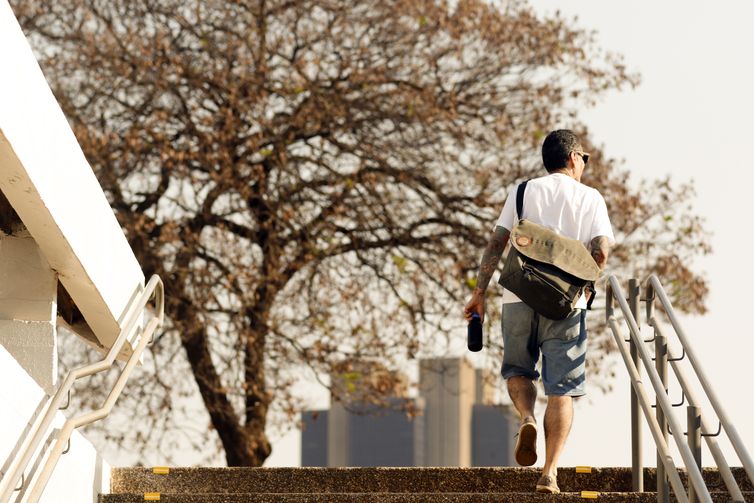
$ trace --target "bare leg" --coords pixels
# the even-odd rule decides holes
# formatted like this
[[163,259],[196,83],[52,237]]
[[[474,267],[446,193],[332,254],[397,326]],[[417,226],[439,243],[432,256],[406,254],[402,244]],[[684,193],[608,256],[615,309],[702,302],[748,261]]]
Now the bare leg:
[[509,394],[515,407],[519,414],[521,419],[521,425],[517,437],[516,445],[514,449],[514,456],[517,463],[523,466],[532,466],[537,460],[536,444],[537,438],[537,433],[536,422],[534,416],[534,407],[536,399],[536,388],[532,380],[522,376],[517,376],[508,379],[507,383]]
[[514,406],[518,412],[522,421],[530,417],[534,420],[534,408],[537,394],[536,387],[531,379],[523,376],[515,376],[507,379],[507,386],[508,392]]
[[545,464],[543,468],[543,474],[553,476],[557,476],[557,462],[564,446],[572,424],[573,414],[573,399],[569,396],[549,396],[544,420],[545,432],[546,454]]

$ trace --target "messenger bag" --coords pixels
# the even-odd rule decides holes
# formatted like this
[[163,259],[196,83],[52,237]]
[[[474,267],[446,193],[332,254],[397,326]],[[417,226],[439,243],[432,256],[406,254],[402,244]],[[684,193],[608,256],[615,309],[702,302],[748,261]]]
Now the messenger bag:
[[588,309],[594,298],[594,282],[599,278],[600,269],[585,246],[580,241],[563,236],[543,226],[524,219],[522,213],[524,196],[527,180],[518,186],[516,201],[517,214],[520,220],[516,223],[511,231],[510,240],[511,245],[499,281],[502,286],[516,295],[537,313],[548,318],[557,320],[565,319],[571,312],[583,293],[589,296]]

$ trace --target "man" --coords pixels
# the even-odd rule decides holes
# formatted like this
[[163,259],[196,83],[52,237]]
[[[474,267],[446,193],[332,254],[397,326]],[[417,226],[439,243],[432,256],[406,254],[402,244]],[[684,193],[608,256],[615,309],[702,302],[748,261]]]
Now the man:
[[[586,339],[585,313],[587,302],[583,295],[565,320],[551,320],[536,313],[511,292],[503,291],[502,327],[504,350],[502,374],[506,382],[509,395],[522,420],[514,453],[516,461],[523,466],[532,466],[536,461],[537,424],[534,414],[537,390],[534,383],[540,376],[535,367],[542,354],[542,376],[547,403],[544,419],[546,457],[542,475],[536,485],[536,492],[560,493],[557,483],[557,463],[571,426],[573,414],[572,398],[584,395]],[[474,292],[463,313],[468,321],[474,311],[483,319],[485,310],[484,297],[490,279],[498,264],[515,222],[523,218],[551,229],[561,235],[582,241],[600,268],[604,269],[614,238],[604,199],[598,191],[579,183],[589,158],[574,133],[568,130],[556,130],[547,135],[542,147],[542,157],[548,175],[529,181],[525,191],[522,215],[516,215],[516,190],[506,201],[482,259]]]

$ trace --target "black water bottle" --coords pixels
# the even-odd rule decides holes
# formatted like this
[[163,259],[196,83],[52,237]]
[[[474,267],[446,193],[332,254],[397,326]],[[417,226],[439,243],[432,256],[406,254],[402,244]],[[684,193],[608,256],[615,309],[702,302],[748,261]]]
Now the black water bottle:
[[468,325],[467,342],[468,349],[473,352],[479,352],[483,347],[483,332],[481,319],[478,313],[474,312]]

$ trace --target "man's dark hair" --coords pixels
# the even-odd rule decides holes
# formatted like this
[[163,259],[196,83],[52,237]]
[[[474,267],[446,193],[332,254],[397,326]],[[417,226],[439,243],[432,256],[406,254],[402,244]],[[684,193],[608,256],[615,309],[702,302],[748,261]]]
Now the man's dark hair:
[[562,129],[550,132],[544,141],[542,148],[542,155],[545,169],[550,172],[566,167],[571,152],[575,150],[581,150],[581,146],[579,140],[571,130]]

